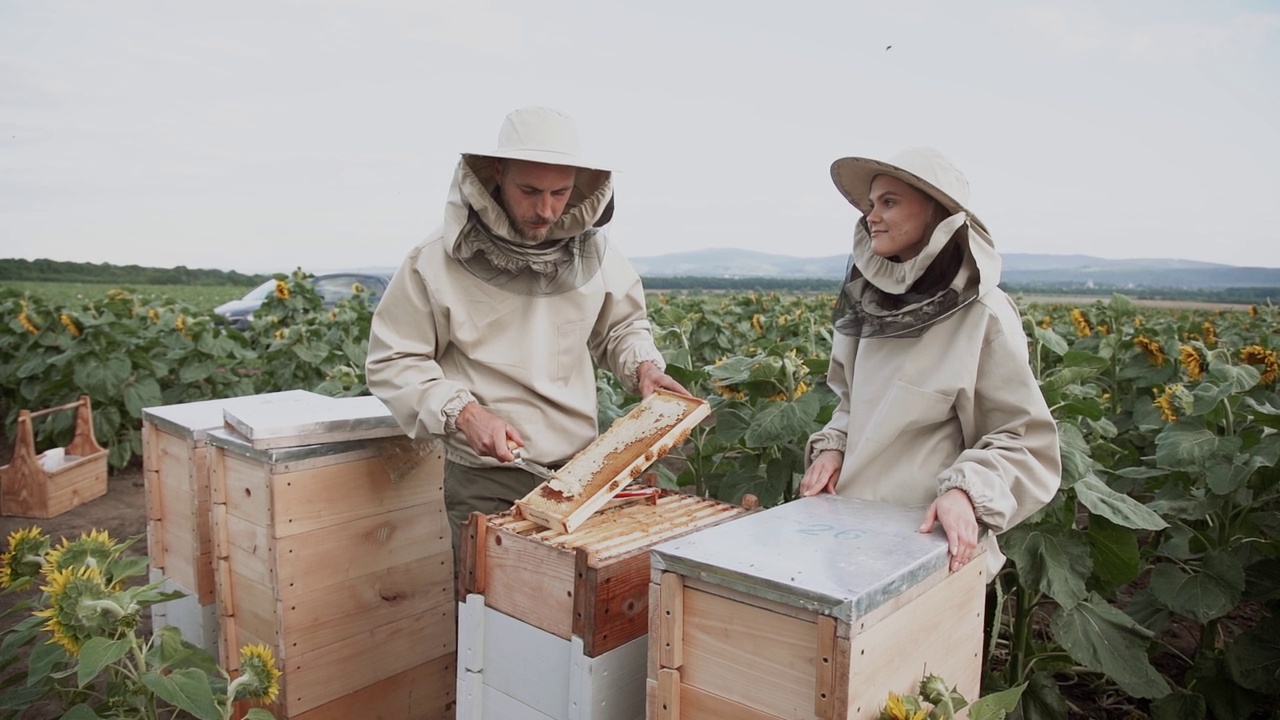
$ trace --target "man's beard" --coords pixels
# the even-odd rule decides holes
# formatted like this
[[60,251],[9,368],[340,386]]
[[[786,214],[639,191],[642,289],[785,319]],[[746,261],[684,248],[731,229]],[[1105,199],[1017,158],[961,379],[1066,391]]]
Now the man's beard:
[[[552,218],[536,217],[525,220],[518,220],[508,213],[508,218],[519,237],[530,244],[540,244],[546,240],[554,222]],[[546,226],[541,228],[529,227],[533,224],[540,224]]]

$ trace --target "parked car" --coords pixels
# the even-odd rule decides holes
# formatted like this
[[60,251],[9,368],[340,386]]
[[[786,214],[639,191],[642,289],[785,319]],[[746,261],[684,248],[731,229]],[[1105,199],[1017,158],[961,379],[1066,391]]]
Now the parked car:
[[[317,275],[309,281],[323,300],[325,307],[332,307],[340,300],[352,297],[354,293],[353,287],[358,283],[367,294],[371,305],[375,307],[382,296],[391,278],[391,272],[371,271],[367,272],[348,272]],[[243,330],[251,323],[257,310],[275,290],[276,281],[272,279],[261,284],[239,299],[230,301],[215,308],[214,312],[222,317],[235,328]]]

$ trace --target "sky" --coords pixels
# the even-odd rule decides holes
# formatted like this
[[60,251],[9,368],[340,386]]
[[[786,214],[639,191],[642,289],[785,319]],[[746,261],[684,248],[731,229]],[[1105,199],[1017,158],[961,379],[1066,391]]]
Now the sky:
[[812,257],[848,253],[857,212],[838,194],[828,175],[832,160],[849,155],[887,158],[908,146],[937,147],[968,176],[971,202],[1003,252],[1093,255],[1106,258],[1173,258],[1280,268],[1280,171],[1280,4],[1270,0],[904,0],[900,1],[612,0],[273,0],[190,2],[0,0],[0,257],[270,272],[394,266],[438,225],[459,153],[491,150],[506,112],[527,105],[553,105],[576,117],[587,158],[617,170],[613,241],[631,258],[713,247]]

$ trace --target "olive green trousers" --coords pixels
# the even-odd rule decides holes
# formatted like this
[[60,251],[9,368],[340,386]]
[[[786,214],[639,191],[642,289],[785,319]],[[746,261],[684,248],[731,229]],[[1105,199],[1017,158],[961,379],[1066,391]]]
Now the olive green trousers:
[[455,562],[455,567],[460,554],[461,544],[461,528],[473,512],[488,514],[500,513],[511,508],[516,500],[525,496],[541,482],[537,477],[519,468],[509,467],[474,468],[446,461],[444,476],[443,492],[447,515],[450,526]]

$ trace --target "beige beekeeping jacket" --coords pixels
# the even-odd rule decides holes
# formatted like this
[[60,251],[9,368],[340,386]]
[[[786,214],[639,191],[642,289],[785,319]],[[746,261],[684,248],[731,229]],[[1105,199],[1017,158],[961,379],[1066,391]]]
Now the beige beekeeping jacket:
[[598,435],[594,361],[614,372],[629,390],[636,390],[636,367],[645,360],[666,367],[653,341],[640,279],[628,262],[595,226],[611,210],[612,186],[609,172],[580,170],[572,198],[547,240],[588,240],[574,247],[591,252],[599,264],[575,262],[566,272],[580,274],[570,285],[550,283],[551,290],[540,294],[524,284],[480,277],[463,263],[485,255],[485,242],[521,242],[494,196],[495,183],[487,157],[463,155],[446,201],[444,225],[409,253],[391,281],[373,317],[366,365],[369,390],[385,403],[411,438],[442,437],[449,460],[473,467],[496,466],[497,460],[477,456],[452,424],[461,408],[473,399],[515,427],[526,441],[525,457],[544,464],[564,463]]
[[[925,507],[944,491],[958,486],[972,498],[978,521],[997,534],[1009,529],[1049,503],[1060,485],[1061,464],[1056,426],[1028,363],[1027,339],[1014,301],[998,288],[1000,262],[987,233],[970,224],[964,263],[951,286],[969,301],[935,319],[917,336],[852,337],[836,333],[827,380],[840,402],[827,426],[809,440],[810,458],[820,449],[843,449],[845,454],[836,490],[841,496]],[[941,225],[920,257],[901,264],[870,253],[870,239],[861,223],[855,234],[854,265],[869,282],[888,293],[899,293],[920,277],[939,247],[966,220],[961,213]],[[992,577],[1005,561],[991,535],[987,548]],[[875,303],[874,297],[854,297],[854,302]]]

